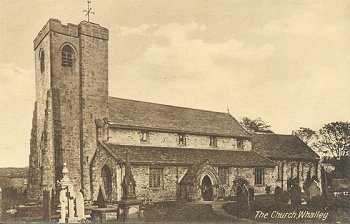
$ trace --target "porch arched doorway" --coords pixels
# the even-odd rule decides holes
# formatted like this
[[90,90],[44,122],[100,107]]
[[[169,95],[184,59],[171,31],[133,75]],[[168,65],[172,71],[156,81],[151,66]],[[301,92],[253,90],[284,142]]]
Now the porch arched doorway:
[[204,201],[213,201],[214,197],[213,192],[213,185],[211,180],[208,175],[205,175],[203,179],[202,178],[201,187],[202,197]]
[[101,174],[102,182],[104,187],[106,199],[107,201],[111,201],[112,199],[112,173],[110,169],[107,165],[104,165],[102,168]]

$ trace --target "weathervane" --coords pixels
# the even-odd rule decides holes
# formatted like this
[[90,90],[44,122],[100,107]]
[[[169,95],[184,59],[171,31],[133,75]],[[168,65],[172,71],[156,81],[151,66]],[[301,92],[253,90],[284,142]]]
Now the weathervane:
[[90,18],[90,14],[96,14],[90,10],[92,10],[92,8],[90,8],[90,5],[91,1],[89,0],[87,0],[88,6],[87,10],[83,10],[84,13],[85,11],[86,15],[84,15],[88,17],[88,23],[90,21],[89,18]]

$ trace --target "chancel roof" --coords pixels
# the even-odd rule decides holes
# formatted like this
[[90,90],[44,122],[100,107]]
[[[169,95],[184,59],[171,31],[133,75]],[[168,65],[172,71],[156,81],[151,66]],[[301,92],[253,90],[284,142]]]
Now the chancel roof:
[[297,137],[293,135],[268,134],[259,134],[253,133],[252,138],[253,150],[264,156],[265,156],[271,159],[277,159],[282,160],[284,159],[289,160],[318,160],[319,156],[309,147]]
[[227,113],[208,111],[196,109],[173,106],[159,104],[132,100],[109,97],[109,116],[111,127],[115,126],[135,128],[143,128],[151,130],[160,130],[172,132],[180,132],[196,134],[200,134],[224,136],[229,136],[250,138],[250,134],[241,127],[237,120]]
[[103,145],[112,151],[114,155],[119,157],[115,159],[122,159],[126,158],[126,154],[129,153],[131,163],[144,164],[156,164],[191,165],[205,161],[209,161],[212,165],[221,166],[246,167],[273,167],[277,164],[271,160],[265,157],[264,157],[253,151],[237,151],[231,150],[187,148],[177,147],[179,148],[165,147],[141,146],[123,145],[119,145],[108,143],[103,143]]

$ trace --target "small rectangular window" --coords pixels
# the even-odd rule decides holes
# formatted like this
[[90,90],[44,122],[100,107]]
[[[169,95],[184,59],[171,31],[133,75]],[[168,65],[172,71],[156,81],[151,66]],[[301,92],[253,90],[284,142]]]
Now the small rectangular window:
[[210,136],[210,144],[209,145],[213,147],[217,147],[217,137],[213,136]]
[[145,142],[143,143],[149,142],[149,132],[142,131],[141,134],[140,138],[141,142]]
[[228,184],[229,180],[228,181],[229,171],[228,167],[219,167],[218,169],[218,173],[220,178],[223,183],[224,184]]
[[161,168],[150,168],[149,181],[149,186],[152,187],[160,187],[161,185],[161,181],[163,173],[163,169]]
[[243,149],[243,140],[241,139],[237,139],[237,148],[239,149]]
[[264,183],[264,169],[262,168],[255,168],[255,185],[263,185]]
[[180,145],[184,145],[182,146],[186,145],[186,138],[185,134],[178,134],[178,144]]

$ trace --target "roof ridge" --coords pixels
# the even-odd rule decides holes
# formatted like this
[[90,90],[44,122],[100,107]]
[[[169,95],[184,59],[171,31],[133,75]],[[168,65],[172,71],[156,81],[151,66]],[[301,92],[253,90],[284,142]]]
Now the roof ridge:
[[226,112],[212,111],[210,110],[194,108],[182,106],[171,105],[167,104],[157,103],[145,101],[130,99],[122,98],[118,97],[108,96],[110,98],[122,100],[137,102],[149,104],[164,106],[171,107],[186,109],[191,110],[203,111],[204,112],[217,113],[221,114],[230,115]]
[[253,135],[269,135],[284,136],[293,136],[298,137],[292,134],[286,134],[272,133],[262,133],[252,132]]

